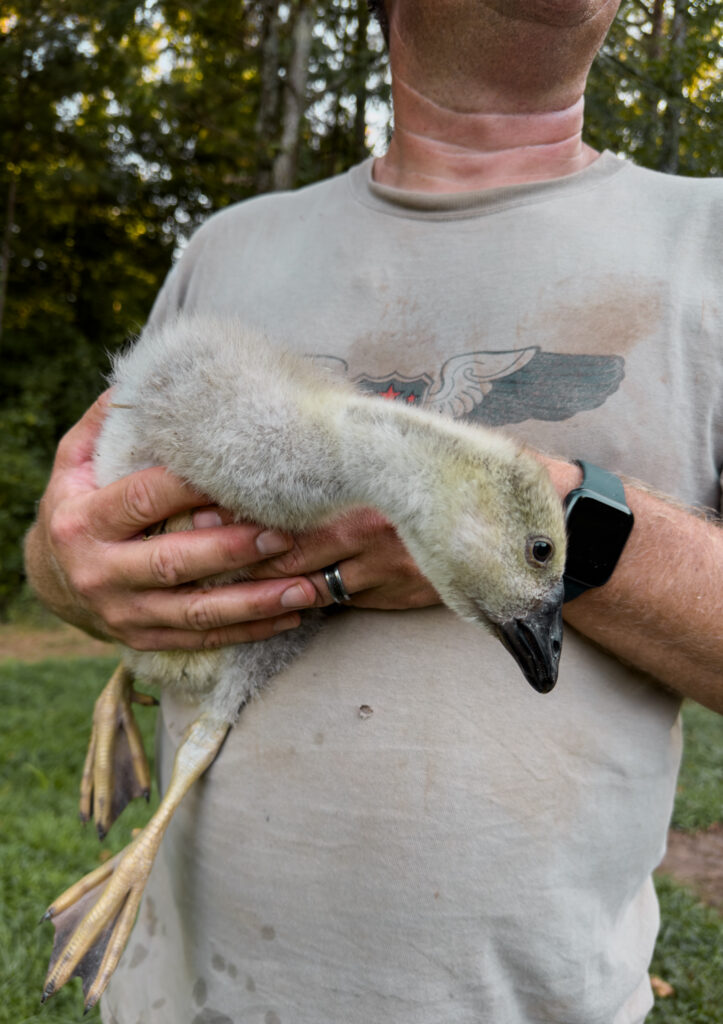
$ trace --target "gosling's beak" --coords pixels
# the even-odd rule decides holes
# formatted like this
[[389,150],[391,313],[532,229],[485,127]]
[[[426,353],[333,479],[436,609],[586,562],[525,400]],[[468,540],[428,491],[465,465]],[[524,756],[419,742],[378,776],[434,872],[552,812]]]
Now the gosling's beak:
[[523,618],[512,619],[495,627],[498,636],[503,644],[516,660],[529,683],[540,693],[547,693],[554,687],[557,680],[562,641],[562,609],[564,589],[562,582],[537,609]]

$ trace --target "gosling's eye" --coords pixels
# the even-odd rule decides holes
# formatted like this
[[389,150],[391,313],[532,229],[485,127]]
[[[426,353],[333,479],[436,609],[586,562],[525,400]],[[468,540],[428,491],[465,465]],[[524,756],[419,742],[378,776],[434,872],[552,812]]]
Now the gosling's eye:
[[554,553],[554,544],[548,538],[542,537],[534,537],[528,539],[526,552],[526,556],[529,563],[533,565],[543,565],[547,563]]

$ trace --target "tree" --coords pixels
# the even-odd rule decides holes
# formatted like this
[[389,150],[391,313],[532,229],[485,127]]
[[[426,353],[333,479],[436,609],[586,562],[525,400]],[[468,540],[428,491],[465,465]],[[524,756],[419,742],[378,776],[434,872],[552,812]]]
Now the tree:
[[719,0],[625,0],[592,71],[587,94],[587,139],[596,149],[608,148],[635,157],[636,161],[655,170],[694,176],[720,175],[723,171],[723,134],[720,129],[723,112],[723,52],[721,42],[723,20]]
[[3,434],[0,501],[3,577],[0,586],[0,607],[22,576],[18,541],[26,527],[56,440],[98,391],[105,349],[121,343],[133,318],[137,325],[145,315],[161,261],[145,232],[139,176],[119,152],[122,135],[114,116],[114,98],[141,63],[142,32],[135,19],[135,3],[76,3],[72,16],[61,2],[20,0],[5,7],[0,26],[0,190],[6,200],[1,230],[2,359],[0,430]]
[[368,46],[365,0],[271,2],[260,0],[225,7],[212,0],[74,0],[70,14],[66,0],[9,0],[0,16],[0,313],[3,364],[0,423],[4,442],[0,462],[0,616],[22,579],[21,537],[31,520],[58,439],[101,389],[108,354],[143,324],[175,251],[209,212],[270,187],[291,187],[344,168],[368,152],[358,119],[363,118],[366,69],[379,63],[381,45]]

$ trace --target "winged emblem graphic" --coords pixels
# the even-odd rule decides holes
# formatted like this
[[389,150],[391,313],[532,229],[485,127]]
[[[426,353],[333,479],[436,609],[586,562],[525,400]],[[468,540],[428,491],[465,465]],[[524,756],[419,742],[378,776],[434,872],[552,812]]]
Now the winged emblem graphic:
[[491,390],[492,382],[516,372],[528,363],[540,349],[536,346],[523,349],[497,352],[476,352],[453,356],[443,364],[438,381],[427,397],[426,406],[431,409],[457,417],[469,415]]
[[385,398],[416,404],[455,417],[470,417],[490,425],[499,426],[531,419],[560,421],[574,416],[577,412],[598,407],[619,387],[624,375],[624,359],[618,355],[604,356],[544,352],[538,345],[520,349],[469,352],[450,357],[435,375],[423,371],[412,377],[398,372],[377,376],[365,373],[351,374],[346,360],[336,356],[324,355],[312,356],[318,363],[334,373],[347,376],[360,388]]

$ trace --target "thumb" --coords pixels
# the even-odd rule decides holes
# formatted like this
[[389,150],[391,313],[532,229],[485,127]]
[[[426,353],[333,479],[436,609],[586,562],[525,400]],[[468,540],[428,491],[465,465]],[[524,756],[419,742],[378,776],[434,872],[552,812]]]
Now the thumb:
[[111,406],[113,389],[109,388],[101,394],[80,419],[63,437],[58,447],[55,463],[57,469],[73,469],[91,461],[105,419]]

